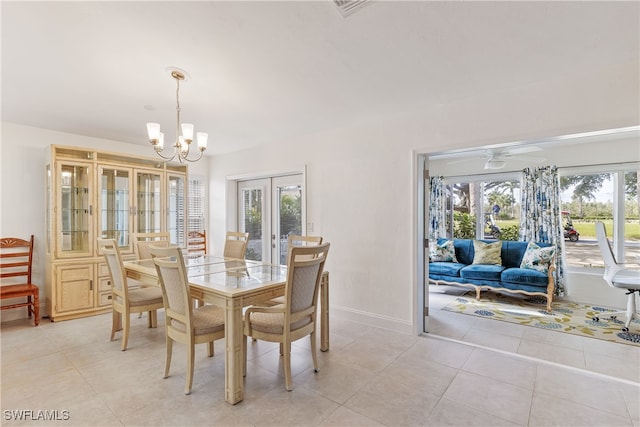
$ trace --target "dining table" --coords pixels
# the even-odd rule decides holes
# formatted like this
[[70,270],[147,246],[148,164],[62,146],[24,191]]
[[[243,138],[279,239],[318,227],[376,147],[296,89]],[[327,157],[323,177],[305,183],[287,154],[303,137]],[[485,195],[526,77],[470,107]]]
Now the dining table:
[[[251,305],[268,303],[271,299],[284,295],[287,276],[287,266],[249,260],[222,257],[211,255],[183,255],[191,294],[194,300],[216,305],[225,309],[225,401],[231,404],[236,404],[242,401],[244,397],[243,359],[243,308]],[[319,315],[320,321],[320,351],[329,351],[329,273],[324,271],[321,278]],[[123,263],[127,277],[148,285],[159,285],[157,273],[152,259],[127,261]]]

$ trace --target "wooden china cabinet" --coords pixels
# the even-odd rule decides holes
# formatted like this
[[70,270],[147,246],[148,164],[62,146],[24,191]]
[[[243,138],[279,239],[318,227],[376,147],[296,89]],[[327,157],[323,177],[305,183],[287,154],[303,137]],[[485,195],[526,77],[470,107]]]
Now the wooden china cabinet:
[[169,232],[172,244],[186,247],[187,165],[167,163],[151,158],[130,157],[125,155],[81,148],[52,145],[47,150],[46,175],[46,262],[45,293],[46,309],[52,321],[65,320],[108,312],[111,308],[110,276],[104,259],[97,251],[96,238],[112,238],[116,240],[125,259],[133,259],[136,233]]

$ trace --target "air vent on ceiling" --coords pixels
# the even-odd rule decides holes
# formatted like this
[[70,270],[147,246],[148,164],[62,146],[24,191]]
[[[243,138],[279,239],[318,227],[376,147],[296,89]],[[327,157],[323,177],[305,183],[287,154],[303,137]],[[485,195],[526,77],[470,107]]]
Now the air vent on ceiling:
[[345,17],[353,13],[359,9],[367,3],[368,3],[368,0],[333,0],[333,1],[344,17]]

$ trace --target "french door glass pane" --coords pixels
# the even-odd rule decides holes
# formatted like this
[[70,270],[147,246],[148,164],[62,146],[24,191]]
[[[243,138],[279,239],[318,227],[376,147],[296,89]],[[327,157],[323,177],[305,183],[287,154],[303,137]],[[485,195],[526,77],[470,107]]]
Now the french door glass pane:
[[241,219],[244,231],[249,233],[249,240],[246,253],[246,259],[253,260],[262,261],[263,243],[263,200],[264,193],[262,188],[248,188],[241,191]]
[[278,201],[277,205],[279,210],[277,215],[278,221],[278,229],[276,233],[279,237],[280,241],[279,250],[279,264],[287,264],[287,241],[289,235],[302,235],[302,208],[301,204],[302,196],[302,189],[300,185],[284,185],[275,187]]

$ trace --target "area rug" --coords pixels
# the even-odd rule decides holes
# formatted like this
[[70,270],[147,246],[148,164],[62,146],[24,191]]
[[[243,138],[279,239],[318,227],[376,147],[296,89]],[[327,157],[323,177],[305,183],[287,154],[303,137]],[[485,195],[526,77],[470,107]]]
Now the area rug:
[[[542,298],[527,298],[490,292],[486,292],[482,294],[480,301],[476,301],[474,292],[458,297],[443,308],[442,310],[498,320],[528,326],[625,344],[640,346],[640,320],[634,319],[631,324],[629,333],[621,331],[626,316],[622,315],[615,319],[611,319],[606,312],[614,312],[620,309],[569,302],[553,302],[551,314],[546,311],[546,300]],[[597,316],[599,321],[592,320]]]

